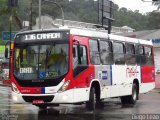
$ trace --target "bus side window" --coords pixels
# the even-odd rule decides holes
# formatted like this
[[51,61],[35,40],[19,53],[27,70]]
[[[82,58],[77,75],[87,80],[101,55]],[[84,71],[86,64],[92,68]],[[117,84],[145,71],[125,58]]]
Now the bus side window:
[[124,57],[125,59],[124,54],[124,47],[123,43],[115,42],[113,44],[113,48],[114,60],[115,64],[125,64],[125,60]]
[[75,69],[78,65],[78,50],[77,45],[73,45],[73,69]]
[[139,48],[140,60],[140,61],[142,65],[146,64],[146,59],[144,50],[144,46],[140,45]]
[[126,43],[126,54],[125,58],[126,64],[136,64],[136,60],[135,57],[136,59],[135,55],[135,51],[134,44]]
[[138,65],[143,64],[145,64],[145,60],[144,56],[145,58],[144,53],[144,47],[140,45],[135,45],[135,50],[136,58],[136,62]]
[[[78,50],[78,45],[73,45],[73,63],[74,77],[75,77],[81,73],[83,71],[88,68],[88,64],[87,53],[87,48],[84,46],[80,45],[79,53]],[[78,60],[79,59],[81,60]]]
[[90,49],[90,59],[92,64],[95,65],[99,65],[100,63],[100,56],[98,48],[98,41],[96,40],[91,40],[89,41]]
[[100,41],[100,52],[102,64],[105,65],[113,64],[113,58],[112,47],[112,43],[108,41]]
[[144,47],[145,51],[146,63],[146,65],[152,65],[153,64],[152,55],[152,48],[147,46]]
[[142,64],[141,63],[139,51],[139,45],[136,44],[135,47],[135,51],[136,63],[138,65]]
[[81,61],[81,65],[85,65],[84,66],[88,64],[87,59],[87,54],[86,47],[85,46],[81,46],[80,49],[81,53],[80,51],[81,56],[80,54]]

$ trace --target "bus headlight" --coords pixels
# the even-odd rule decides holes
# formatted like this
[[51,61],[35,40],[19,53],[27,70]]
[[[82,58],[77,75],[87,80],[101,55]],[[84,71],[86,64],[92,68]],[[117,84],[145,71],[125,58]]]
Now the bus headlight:
[[10,84],[12,85],[12,88],[15,93],[19,94],[20,93],[18,89],[14,83]]
[[70,80],[69,80],[65,82],[61,87],[58,92],[64,92],[67,88],[70,82]]

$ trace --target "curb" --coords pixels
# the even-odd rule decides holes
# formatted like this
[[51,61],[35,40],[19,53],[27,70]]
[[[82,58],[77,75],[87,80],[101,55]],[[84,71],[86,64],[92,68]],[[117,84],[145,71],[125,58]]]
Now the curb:
[[11,87],[8,85],[0,84],[0,88],[1,86],[4,87]]
[[158,88],[156,89],[150,90],[153,92],[160,93],[160,89]]

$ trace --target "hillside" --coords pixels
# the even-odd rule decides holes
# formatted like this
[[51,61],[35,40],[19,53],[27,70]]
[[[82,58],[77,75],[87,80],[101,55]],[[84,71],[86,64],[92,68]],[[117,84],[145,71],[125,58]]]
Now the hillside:
[[[145,15],[143,15],[136,10],[137,11],[132,11],[125,8],[119,8],[119,6],[118,5],[114,5],[113,15],[115,20],[113,23],[114,26],[116,26],[120,27],[125,25],[129,26],[137,31],[141,30],[152,29],[156,29],[160,28],[159,22],[160,18],[158,17],[160,13],[152,12]],[[60,1],[56,0],[58,4],[60,4],[62,7],[64,11],[65,17],[65,19],[79,21],[93,23],[98,23],[98,4],[92,0],[75,0],[71,2],[67,0],[62,0]],[[17,17],[18,19],[19,17],[19,23],[17,23],[16,19],[13,19],[12,24],[12,31],[16,31],[20,30],[19,25],[20,22],[22,24],[23,21],[30,21],[31,19],[31,11],[30,1],[24,0],[19,0],[19,6],[12,9],[12,15]],[[5,31],[9,31],[9,20],[11,9],[7,7],[5,0],[1,0],[0,3],[0,32]],[[46,3],[42,2],[42,15],[48,14],[54,18],[61,18],[61,13],[59,8],[55,5],[50,3]],[[35,22],[35,18],[38,17],[38,0],[34,0],[33,2],[32,9],[32,23],[34,26]]]

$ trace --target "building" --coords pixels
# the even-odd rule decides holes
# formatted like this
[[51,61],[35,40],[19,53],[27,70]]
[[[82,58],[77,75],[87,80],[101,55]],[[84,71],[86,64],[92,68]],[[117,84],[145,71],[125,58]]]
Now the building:
[[[97,28],[97,26],[101,26],[99,24],[89,23],[76,21],[68,20],[64,20],[64,26],[72,27],[81,28],[92,29],[103,30],[107,32],[108,31],[103,28]],[[53,20],[51,16],[45,15],[46,16],[41,16],[41,27],[42,29],[51,28],[58,28],[60,25],[61,27],[63,22],[62,19],[55,19]],[[111,32],[114,33],[125,33],[132,32],[135,30],[127,26],[118,27],[112,26],[112,28]],[[39,18],[37,18],[36,21],[36,25],[34,25],[32,29],[38,29],[39,27]],[[107,28],[107,26],[105,26],[103,27]]]
[[[64,25],[67,26],[80,28],[84,28],[97,29],[104,30],[104,28],[97,28],[97,26],[101,26],[100,25],[92,23],[80,22],[78,21],[64,20]],[[126,33],[135,31],[135,29],[133,29],[127,26],[118,27],[112,26],[111,34],[112,33]],[[53,21],[54,25],[60,26],[61,24],[62,26],[62,19],[56,19]],[[106,28],[109,27],[104,25],[105,29]]]

